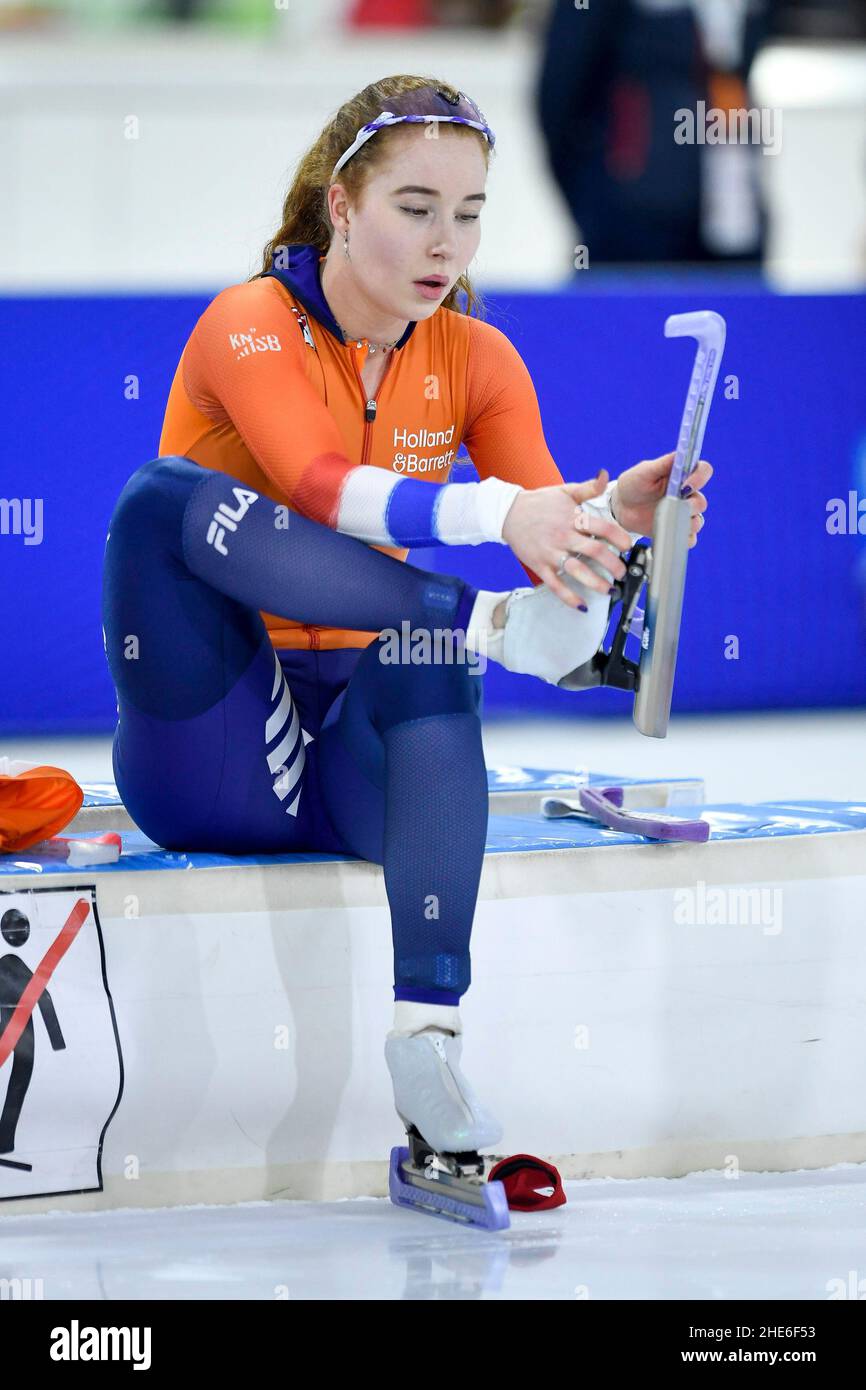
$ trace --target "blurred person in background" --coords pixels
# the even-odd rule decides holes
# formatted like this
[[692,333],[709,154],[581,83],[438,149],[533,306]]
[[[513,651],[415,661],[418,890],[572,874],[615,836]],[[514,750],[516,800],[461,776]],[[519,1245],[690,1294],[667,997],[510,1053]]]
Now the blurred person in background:
[[729,262],[758,260],[763,252],[764,220],[757,188],[757,145],[676,142],[677,112],[696,112],[696,129],[700,130],[699,102],[724,113],[750,107],[746,84],[755,53],[772,29],[780,0],[589,0],[587,8],[577,8],[573,0],[554,0],[545,34],[536,101],[550,168],[577,224],[588,262]]

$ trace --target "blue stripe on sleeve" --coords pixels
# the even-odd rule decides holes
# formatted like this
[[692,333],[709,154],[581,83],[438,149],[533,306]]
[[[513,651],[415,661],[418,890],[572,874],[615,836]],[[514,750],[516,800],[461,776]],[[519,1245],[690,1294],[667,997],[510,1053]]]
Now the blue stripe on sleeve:
[[417,479],[402,478],[389,495],[384,520],[386,530],[393,539],[395,545],[408,547],[429,545],[439,543],[434,528],[434,519],[437,500],[443,485],[423,482]]

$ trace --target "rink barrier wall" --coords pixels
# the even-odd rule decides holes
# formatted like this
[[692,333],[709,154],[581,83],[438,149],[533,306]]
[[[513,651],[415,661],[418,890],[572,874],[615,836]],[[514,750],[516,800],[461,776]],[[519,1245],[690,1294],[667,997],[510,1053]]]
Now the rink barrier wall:
[[[866,805],[820,802],[705,805],[675,811],[706,816],[713,831],[707,844],[655,844],[575,821],[546,821],[537,815],[491,816],[473,937],[473,984],[462,1005],[466,1073],[505,1126],[500,1153],[531,1152],[549,1158],[567,1177],[674,1177],[705,1168],[784,1171],[866,1160],[866,1096],[863,1091],[866,954],[862,910],[866,880]],[[48,984],[64,1047],[49,1047],[46,1018],[36,1018],[35,1067],[19,1116],[15,1150],[0,1154],[0,1212],[137,1207],[279,1198],[317,1199],[386,1194],[388,1149],[402,1139],[382,1050],[392,1019],[392,950],[382,870],[372,863],[333,856],[232,856],[168,853],[128,830],[120,863],[110,868],[78,870],[23,854],[0,871],[2,910],[20,910],[33,924],[26,948],[4,948],[34,968],[82,902],[86,917]]]
[[[857,706],[866,704],[866,377],[850,365],[866,358],[866,295],[776,295],[755,280],[683,274],[614,282],[606,291],[593,276],[556,293],[487,294],[489,319],[512,341],[526,363],[537,391],[547,445],[567,480],[586,480],[604,465],[614,477],[635,462],[673,449],[692,364],[692,347],[663,337],[666,316],[699,308],[713,308],[727,319],[727,347],[704,450],[716,471],[707,492],[707,523],[690,558],[673,705],[674,713]],[[99,617],[102,555],[114,503],[128,478],[157,452],[164,407],[181,350],[212,294],[182,296],[7,297],[2,303],[6,338],[15,345],[0,377],[0,409],[18,463],[2,486],[5,500],[42,504],[42,540],[31,545],[23,530],[0,535],[0,589],[11,595],[27,592],[27,602],[6,605],[3,644],[15,664],[0,701],[0,734],[108,733],[116,724],[115,696],[106,665]],[[633,697],[619,690],[567,692],[491,663],[484,677],[485,712],[630,718]],[[527,583],[526,574],[506,545],[411,550],[409,563],[463,577],[474,585],[499,590]],[[476,471],[462,448],[455,457],[452,481],[474,481]],[[844,531],[828,532],[828,507],[834,498],[844,510]]]

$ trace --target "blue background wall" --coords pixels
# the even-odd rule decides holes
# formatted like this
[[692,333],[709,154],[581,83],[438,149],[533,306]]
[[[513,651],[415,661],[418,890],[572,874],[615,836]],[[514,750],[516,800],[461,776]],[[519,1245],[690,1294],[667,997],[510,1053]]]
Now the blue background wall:
[[[614,476],[636,461],[672,450],[693,357],[693,344],[663,338],[665,316],[695,308],[715,308],[728,319],[728,342],[721,375],[737,374],[739,399],[717,392],[703,453],[715,466],[706,527],[691,557],[673,710],[683,712],[866,704],[866,535],[828,535],[827,502],[854,489],[866,500],[866,297],[775,297],[749,281],[612,281],[600,290],[595,276],[592,289],[490,298],[489,317],[516,343],[536,382],[548,444],[566,479],[585,480],[605,465]],[[100,618],[100,571],[105,534],[115,499],[128,475],[157,452],[163,409],[180,350],[208,298],[196,297],[2,299],[5,357],[0,386],[4,442],[0,496],[44,499],[44,539],[28,547],[20,535],[0,535],[0,609],[3,644],[0,733],[111,731],[115,721],[114,697],[103,655]],[[631,699],[618,691],[569,694],[492,666],[485,680],[486,713],[515,711],[627,716]],[[484,587],[508,588],[527,579],[507,547],[489,546],[414,551],[410,562],[459,574]],[[140,380],[139,400],[124,399],[124,381],[132,373]],[[732,633],[739,639],[739,659],[725,659],[725,640]],[[454,470],[457,479],[476,476],[470,466]]]

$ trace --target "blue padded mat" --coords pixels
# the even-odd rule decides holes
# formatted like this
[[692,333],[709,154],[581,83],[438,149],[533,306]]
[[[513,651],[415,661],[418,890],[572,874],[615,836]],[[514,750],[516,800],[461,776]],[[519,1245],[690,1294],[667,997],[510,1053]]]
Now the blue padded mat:
[[[510,791],[537,792],[572,789],[587,785],[594,786],[655,784],[659,778],[632,778],[613,773],[591,772],[582,767],[563,770],[556,770],[504,765],[487,769],[489,792],[506,792]],[[121,800],[113,782],[80,782],[84,793],[84,807],[121,805]],[[672,785],[691,782],[697,778],[664,778]]]
[[[710,823],[712,841],[748,840],[866,830],[866,802],[798,801],[681,806],[664,813],[683,819],[705,818]],[[266,855],[232,855],[208,852],[182,852],[161,850],[140,831],[121,832],[123,852],[119,863],[70,869],[65,862],[33,854],[0,855],[0,877],[25,874],[43,876],[61,873],[79,873],[89,878],[95,874],[163,870],[185,870],[223,866],[348,862],[352,857],[309,852]],[[489,822],[486,853],[490,854],[654,843],[661,853],[671,846],[574,819],[546,820],[542,815],[519,817],[492,815]]]

